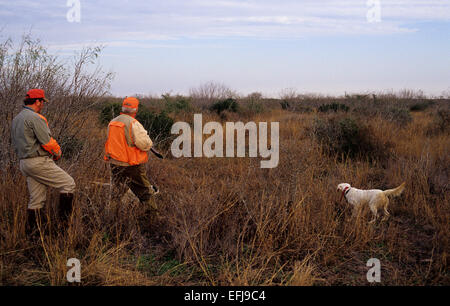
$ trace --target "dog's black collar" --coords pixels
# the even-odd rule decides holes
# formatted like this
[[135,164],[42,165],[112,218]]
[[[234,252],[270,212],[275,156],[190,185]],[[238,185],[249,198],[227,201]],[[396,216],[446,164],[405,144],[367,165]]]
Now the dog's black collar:
[[346,187],[342,192],[341,196],[340,201],[345,197],[346,199],[346,196],[349,191],[351,187]]

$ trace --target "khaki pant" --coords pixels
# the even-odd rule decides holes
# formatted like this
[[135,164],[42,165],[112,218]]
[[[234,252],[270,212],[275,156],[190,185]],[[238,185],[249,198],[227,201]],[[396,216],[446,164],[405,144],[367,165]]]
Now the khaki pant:
[[110,166],[111,167],[113,192],[113,199],[117,200],[122,198],[128,188],[139,198],[140,202],[146,205],[149,205],[151,209],[156,211],[157,207],[154,201],[149,201],[154,193],[152,186],[147,178],[145,164],[143,164],[132,166],[121,166],[115,165],[111,163]]
[[20,170],[26,178],[30,197],[30,201],[28,205],[28,209],[38,209],[44,207],[46,199],[47,186],[48,186],[58,189],[60,193],[73,193],[75,189],[75,183],[72,177],[59,167],[55,163],[50,157],[44,156],[20,160]]

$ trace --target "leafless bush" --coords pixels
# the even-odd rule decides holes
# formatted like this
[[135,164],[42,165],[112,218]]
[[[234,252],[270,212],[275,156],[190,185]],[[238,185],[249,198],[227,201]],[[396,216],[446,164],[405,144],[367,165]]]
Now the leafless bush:
[[407,89],[403,89],[398,93],[398,97],[401,99],[421,99],[425,98],[424,92],[421,90],[415,90]]
[[213,103],[219,101],[217,100],[222,100],[232,98],[236,98],[237,94],[227,86],[221,83],[211,81],[206,83],[199,86],[199,87],[190,89],[190,95],[193,100],[194,106],[207,107]]
[[279,95],[280,99],[285,100],[294,100],[296,99],[298,95],[296,89],[292,88],[286,88],[282,90],[281,91]]
[[310,112],[313,106],[318,106],[318,101],[323,101],[323,98],[324,97],[310,94],[298,94],[294,88],[286,88],[279,93],[280,103],[282,109],[296,112]]
[[247,95],[247,99],[252,101],[259,102],[262,98],[263,100],[263,94],[259,92],[253,92]]
[[104,72],[96,61],[103,47],[89,47],[85,48],[75,55],[71,61],[65,62],[54,55],[50,55],[38,39],[33,39],[30,34],[24,36],[16,47],[11,39],[5,40],[0,46],[0,98],[2,102],[2,110],[0,114],[0,120],[5,123],[0,130],[1,142],[0,154],[2,162],[6,163],[12,159],[9,142],[10,124],[13,118],[20,110],[27,90],[34,88],[43,88],[50,102],[44,111],[50,125],[53,135],[57,139],[70,139],[76,136],[83,127],[86,117],[80,115],[100,100],[109,91],[109,84],[113,76],[112,72]]
[[294,105],[296,102],[297,94],[295,89],[291,88],[287,88],[283,90],[282,90],[279,95],[281,100],[281,105],[282,109],[289,110],[293,110],[294,106]]
[[265,108],[264,106],[264,102],[263,95],[259,92],[254,92],[239,100],[238,102],[240,106],[239,109],[240,116],[241,115],[248,118],[255,115],[255,114],[259,114],[263,112]]

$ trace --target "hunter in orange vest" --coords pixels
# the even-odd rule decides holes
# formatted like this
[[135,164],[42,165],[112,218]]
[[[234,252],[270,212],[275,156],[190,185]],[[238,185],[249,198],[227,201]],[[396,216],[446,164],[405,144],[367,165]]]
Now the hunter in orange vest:
[[151,199],[152,195],[158,194],[158,189],[150,184],[146,172],[145,164],[148,160],[148,152],[152,147],[153,143],[145,129],[139,121],[135,119],[139,105],[138,99],[131,97],[126,97],[123,102],[121,114],[110,122],[108,126],[107,136],[107,140],[105,144],[105,153],[104,160],[110,163],[112,178],[112,183],[114,190],[113,195],[113,199],[120,200],[128,188],[138,197],[142,204],[146,205],[152,210],[157,212],[156,204]]

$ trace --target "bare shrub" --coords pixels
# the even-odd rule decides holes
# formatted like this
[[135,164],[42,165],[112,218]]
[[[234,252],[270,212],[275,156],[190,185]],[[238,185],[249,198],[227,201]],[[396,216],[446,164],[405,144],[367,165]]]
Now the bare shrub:
[[408,100],[417,99],[424,99],[425,97],[425,95],[423,91],[421,90],[414,90],[408,89],[404,89],[400,91],[399,92],[397,96],[399,97],[397,98],[404,99],[410,99]]
[[443,91],[441,95],[441,98],[450,99],[450,89],[446,89],[448,90]]
[[279,94],[281,108],[284,110],[303,113],[307,113],[311,112],[313,107],[317,106],[318,101],[323,99],[321,96],[316,96],[312,94],[298,94],[295,88],[287,88],[282,90]]
[[238,110],[239,114],[243,116],[243,117],[250,118],[257,114],[260,114],[267,110],[265,106],[265,102],[262,94],[258,92],[254,92],[248,95],[247,96],[247,97],[240,99],[239,103],[239,107],[240,106]]
[[109,84],[114,74],[104,72],[96,61],[102,49],[101,47],[91,47],[85,48],[75,55],[72,61],[68,63],[64,62],[54,55],[50,55],[38,39],[34,39],[29,35],[24,35],[20,43],[15,47],[12,40],[8,39],[0,45],[0,98],[3,102],[0,120],[7,123],[1,127],[0,133],[2,140],[0,150],[1,161],[5,163],[14,158],[10,154],[11,150],[8,142],[12,118],[21,110],[23,100],[28,89],[35,88],[41,88],[45,90],[46,96],[50,101],[44,111],[55,139],[62,141],[61,146],[66,145],[65,140],[73,139],[82,130],[87,117],[80,115],[97,103],[109,91]]
[[204,84],[203,84],[196,88],[190,88],[190,95],[195,105],[203,108],[208,107],[213,103],[219,100],[224,100],[238,97],[236,93],[224,84],[210,81]]
[[292,110],[294,107],[297,101],[297,97],[298,95],[295,89],[293,88],[285,88],[280,92],[279,96],[281,101],[280,102],[282,109],[288,110]]

